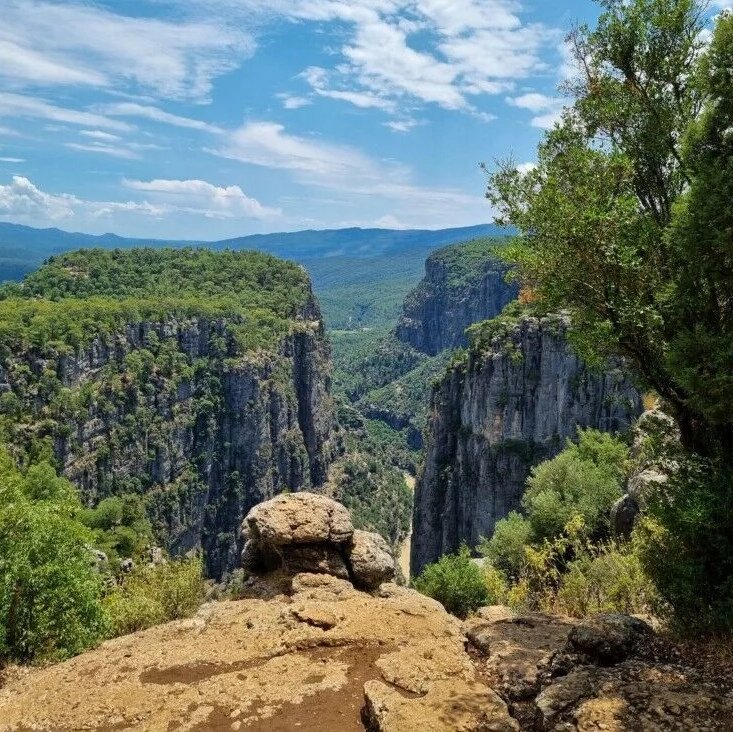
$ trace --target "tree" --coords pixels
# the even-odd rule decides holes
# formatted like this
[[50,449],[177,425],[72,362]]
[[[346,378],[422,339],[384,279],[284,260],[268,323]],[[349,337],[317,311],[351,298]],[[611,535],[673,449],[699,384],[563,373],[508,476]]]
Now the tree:
[[76,492],[69,482],[59,477],[48,463],[34,465],[24,475],[15,468],[7,452],[2,450],[0,454],[0,656],[22,661],[62,658],[80,652],[102,638],[107,628],[101,602],[103,586],[87,544],[91,534],[74,518],[80,507]]
[[569,308],[573,315],[578,346],[586,357],[600,359],[613,352],[624,354],[647,384],[663,398],[679,424],[685,448],[722,463],[733,464],[733,224],[731,148],[733,17],[724,14],[718,19],[710,47],[704,48],[706,5],[695,0],[605,0],[597,28],[578,27],[569,37],[581,75],[567,86],[575,102],[539,146],[537,168],[522,174],[509,162],[492,175],[487,195],[499,212],[498,222],[515,226],[520,233],[507,252],[523,282],[547,308]]

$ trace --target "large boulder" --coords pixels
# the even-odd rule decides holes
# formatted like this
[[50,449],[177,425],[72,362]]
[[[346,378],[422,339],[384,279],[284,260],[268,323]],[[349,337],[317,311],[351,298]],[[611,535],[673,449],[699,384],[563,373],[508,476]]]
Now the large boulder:
[[290,494],[281,494],[254,507],[245,518],[243,530],[246,539],[262,546],[283,546],[297,544],[308,544],[327,543],[339,545],[344,544],[350,540],[354,531],[349,511],[341,504],[325,496],[306,492]]
[[653,631],[647,623],[630,615],[611,613],[604,613],[591,616],[583,620],[573,627],[568,637],[569,647],[588,662],[603,665],[610,665],[627,659],[635,652],[643,641],[651,636]]
[[291,575],[303,572],[327,574],[343,579],[350,579],[359,588],[372,591],[395,577],[394,559],[385,540],[377,534],[354,530],[348,510],[341,504],[325,496],[304,492],[292,494],[283,494],[254,507],[244,520],[242,531],[245,542],[242,558],[243,567],[250,572],[263,573],[279,570]]
[[395,577],[395,562],[388,545],[384,538],[378,534],[364,531],[356,530],[353,535],[351,544],[349,548],[349,559],[354,583],[358,586],[370,589],[375,589],[384,582],[390,582]]

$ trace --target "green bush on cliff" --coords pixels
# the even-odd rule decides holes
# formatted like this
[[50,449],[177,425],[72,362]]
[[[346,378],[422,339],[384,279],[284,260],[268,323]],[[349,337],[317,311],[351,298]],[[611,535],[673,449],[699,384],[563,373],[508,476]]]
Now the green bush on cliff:
[[16,468],[6,450],[0,451],[0,657],[24,662],[61,659],[79,652],[97,643],[107,631],[106,618],[101,605],[103,582],[95,567],[89,544],[92,534],[77,518],[81,508],[76,491],[68,481],[58,477],[52,467],[44,463],[32,466],[24,473]]
[[203,601],[205,586],[201,560],[196,558],[173,561],[150,567],[141,567],[134,570],[130,575],[124,576],[121,583],[108,592],[103,601],[104,611],[108,619],[111,637],[130,633],[172,620],[188,617],[196,611]]
[[483,571],[472,559],[468,548],[464,546],[455,554],[445,555],[436,562],[425,567],[421,574],[413,582],[413,587],[420,592],[438,601],[451,613],[462,619],[482,606],[495,603],[497,599],[492,597]]
[[662,615],[671,613],[670,620],[681,631],[733,633],[733,480],[733,471],[720,469],[701,458],[688,458],[681,461],[677,472],[670,477],[663,489],[650,496],[647,512],[635,529],[634,538],[642,566],[655,583],[664,603]]

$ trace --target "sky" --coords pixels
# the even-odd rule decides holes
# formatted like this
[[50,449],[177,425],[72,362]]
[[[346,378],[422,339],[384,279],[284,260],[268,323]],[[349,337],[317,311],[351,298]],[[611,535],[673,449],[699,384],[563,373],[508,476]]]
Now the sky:
[[212,240],[252,233],[345,227],[442,228],[491,222],[491,209],[484,197],[485,178],[478,165],[511,158],[519,164],[531,164],[541,135],[555,121],[564,101],[557,88],[570,66],[563,39],[572,24],[597,18],[598,6],[589,0],[560,3],[543,0],[92,0],[83,2],[0,0],[0,220],[93,233],[112,232],[126,236]]

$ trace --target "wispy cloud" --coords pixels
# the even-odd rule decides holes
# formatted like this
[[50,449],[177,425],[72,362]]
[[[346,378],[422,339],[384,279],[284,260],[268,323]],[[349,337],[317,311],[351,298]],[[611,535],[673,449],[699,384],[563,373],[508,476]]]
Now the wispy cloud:
[[132,126],[126,123],[97,113],[57,106],[38,97],[33,97],[15,93],[5,92],[0,92],[0,117],[29,118],[36,118],[87,127],[99,127],[124,132],[132,130]]
[[255,43],[251,35],[237,27],[210,21],[177,21],[118,14],[87,3],[77,2],[58,3],[41,0],[4,0],[0,30],[0,77],[10,78],[17,85],[83,85],[100,87],[129,86],[136,89],[147,90],[161,98],[207,101],[214,79],[237,66],[254,51]]
[[95,153],[125,159],[136,159],[140,157],[131,150],[124,147],[113,146],[97,142],[88,144],[82,143],[67,142],[63,145],[70,149],[85,152]]
[[536,115],[531,120],[532,126],[542,129],[551,129],[561,118],[565,102],[562,98],[546,95],[534,92],[530,92],[520,96],[507,99],[507,103],[522,109],[528,110]]
[[218,133],[223,130],[215,125],[199,120],[181,116],[167,112],[157,107],[129,102],[102,105],[100,108],[105,114],[113,116],[134,117],[147,119],[152,121],[184,128],[214,133]]
[[9,163],[21,163],[25,162],[25,159],[21,158],[13,157],[0,157],[0,162]]
[[312,104],[312,99],[306,97],[284,93],[280,93],[275,96],[281,100],[284,108],[290,110],[296,110]]
[[351,146],[337,145],[287,132],[283,125],[270,122],[257,122],[248,124],[225,136],[225,142],[220,148],[209,150],[215,154],[245,163],[268,168],[289,171],[298,181],[352,196],[381,197],[391,200],[415,201],[440,207],[473,206],[483,198],[479,195],[472,196],[456,190],[424,187],[414,184],[410,168],[390,161],[378,161]]
[[158,179],[147,181],[124,179],[123,184],[129,189],[159,195],[170,204],[172,200],[176,209],[191,212],[200,213],[210,218],[239,218],[243,217],[261,219],[270,218],[281,215],[281,211],[264,206],[257,200],[245,194],[238,185],[217,186],[206,181],[193,179],[187,180]]
[[[306,68],[303,77],[317,95],[341,100],[362,107],[380,108],[391,114],[409,104],[433,104],[446,109],[475,113],[477,100],[484,95],[494,95],[510,91],[516,82],[546,68],[541,55],[548,49],[555,52],[560,33],[539,23],[526,23],[521,19],[522,4],[516,0],[402,0],[310,0],[304,3],[297,0],[221,0],[216,6],[226,8],[236,18],[258,14],[263,17],[289,18],[297,21],[338,22],[347,29],[347,39],[338,50],[342,61],[332,70]],[[196,0],[198,7],[213,8],[212,0]]]

